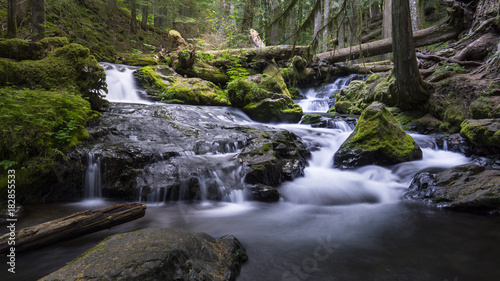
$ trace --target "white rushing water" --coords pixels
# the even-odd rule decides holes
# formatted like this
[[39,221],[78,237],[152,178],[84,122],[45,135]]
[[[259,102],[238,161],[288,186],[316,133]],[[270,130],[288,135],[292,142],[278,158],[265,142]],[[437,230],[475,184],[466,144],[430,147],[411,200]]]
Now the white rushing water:
[[335,93],[349,85],[350,82],[354,80],[364,80],[366,77],[363,75],[356,74],[352,74],[345,77],[341,77],[335,80],[333,83],[318,87],[314,88],[310,88],[305,90],[299,90],[302,95],[306,97],[305,99],[299,100],[297,102],[302,108],[304,112],[309,113],[324,113],[328,111],[334,104],[334,100],[332,97]]
[[143,97],[144,91],[137,87],[133,72],[139,68],[137,67],[117,64],[105,63],[100,63],[100,65],[104,67],[106,75],[106,80],[108,91],[105,98],[110,102],[131,103],[136,103],[149,104],[153,102]]
[[95,157],[92,153],[88,153],[88,163],[85,176],[84,187],[84,198],[89,199],[100,198],[102,197],[101,188],[101,174],[100,157]]

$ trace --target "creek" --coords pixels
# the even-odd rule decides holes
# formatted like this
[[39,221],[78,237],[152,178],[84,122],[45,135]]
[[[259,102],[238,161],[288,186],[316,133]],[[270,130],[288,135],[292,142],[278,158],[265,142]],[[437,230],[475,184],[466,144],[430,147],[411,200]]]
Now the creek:
[[[353,129],[354,123],[347,120],[334,120],[325,128],[314,128],[309,125],[295,124],[259,124],[250,120],[240,111],[228,108],[153,104],[143,99],[133,84],[123,84],[122,80],[133,81],[130,75],[134,68],[106,64],[108,79],[122,77],[115,81],[107,80],[112,97],[116,88],[121,90],[123,102],[129,93],[134,96],[130,103],[112,103],[109,111],[103,118],[113,117],[115,121],[104,122],[102,131],[113,133],[102,137],[103,142],[118,142],[157,155],[136,177],[152,191],[146,195],[139,191],[137,199],[148,204],[145,217],[107,230],[19,255],[16,273],[12,280],[34,280],[62,267],[107,236],[149,227],[177,227],[218,237],[229,234],[236,236],[246,248],[249,258],[237,280],[481,280],[495,280],[500,273],[498,266],[498,253],[500,249],[500,218],[459,213],[430,208],[421,204],[401,201],[400,197],[418,171],[425,169],[442,169],[470,162],[465,156],[438,148],[435,144],[434,137],[416,134],[412,135],[423,150],[423,159],[388,167],[368,166],[351,170],[332,169],[332,156]],[[222,126],[292,131],[299,136],[312,153],[303,176],[282,184],[279,188],[282,198],[278,203],[250,202],[241,187],[243,176],[236,155],[246,145],[245,139],[230,132],[229,137],[217,131]],[[89,152],[85,186],[91,190],[82,202],[35,205],[26,206],[25,216],[18,222],[18,227],[28,226],[90,208],[100,208],[121,202],[101,198],[95,187],[105,183],[106,179],[98,170],[111,168],[100,167],[99,152],[104,144],[96,144]],[[166,143],[173,135],[163,136],[161,132],[154,134],[145,127],[151,112],[160,112],[165,115],[188,112],[179,122],[205,124],[216,122],[217,126],[206,130],[218,132],[207,142],[198,142],[195,146],[186,141],[171,145]],[[171,166],[177,167],[176,173],[181,177],[194,171],[202,193],[199,201],[183,202],[180,194],[168,194],[162,186],[172,171]],[[219,200],[211,200],[209,190],[218,187]],[[194,130],[191,124],[186,124],[185,130]],[[199,128],[198,137],[206,132]],[[3,262],[1,270],[7,270]]]

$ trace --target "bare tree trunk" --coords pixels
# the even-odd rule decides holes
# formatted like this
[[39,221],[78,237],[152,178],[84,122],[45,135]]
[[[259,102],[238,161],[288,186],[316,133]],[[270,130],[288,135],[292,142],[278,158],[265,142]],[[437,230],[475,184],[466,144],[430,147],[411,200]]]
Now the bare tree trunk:
[[395,82],[397,89],[397,105],[403,110],[414,110],[420,108],[428,99],[430,93],[423,88],[424,83],[420,75],[416,58],[415,49],[415,45],[413,41],[410,9],[408,0],[393,0],[392,11],[392,17],[393,27],[392,36],[394,44],[392,44],[394,59],[394,68]]
[[34,41],[38,41],[45,37],[45,33],[44,35],[45,29],[44,27],[46,19],[45,12],[45,0],[31,0],[31,32],[33,35],[33,39]]
[[130,31],[132,34],[136,34],[137,32],[137,18],[136,20],[137,14],[137,5],[136,0],[132,0],[131,7],[131,12],[130,27]]
[[423,0],[410,0],[410,8],[412,24],[412,30],[415,31],[422,29],[423,29],[424,25],[424,12],[423,8],[424,8],[423,4],[424,4]]
[[243,17],[241,27],[241,32],[244,33],[248,32],[252,27],[253,23],[254,13],[255,0],[246,0],[245,5]]
[[17,0],[17,5],[16,14],[17,22],[18,26],[22,26],[21,25],[26,18],[28,17],[29,5],[29,1],[27,0]]
[[[392,36],[392,0],[384,0],[383,16],[382,31],[382,38],[384,39],[391,38]],[[382,59],[389,60],[391,59],[391,54],[389,53],[382,56]]]
[[142,29],[147,29],[148,18],[149,12],[149,5],[148,0],[144,0],[144,2],[142,8],[142,20],[141,25]]
[[7,7],[8,5],[7,12],[7,38],[13,38],[17,37],[17,23],[16,10],[17,0],[8,0]]

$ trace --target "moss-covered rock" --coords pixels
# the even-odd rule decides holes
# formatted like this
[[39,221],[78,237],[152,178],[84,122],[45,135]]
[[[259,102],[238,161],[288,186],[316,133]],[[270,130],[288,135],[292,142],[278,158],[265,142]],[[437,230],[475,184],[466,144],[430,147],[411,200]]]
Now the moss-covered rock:
[[422,172],[416,175],[404,197],[405,199],[421,201],[434,206],[447,208],[455,210],[466,211],[477,213],[487,213],[494,212],[498,214],[500,206],[500,170],[486,170],[485,167],[475,164],[467,164],[458,166],[439,172]]
[[379,165],[390,165],[413,160],[418,160],[422,158],[422,152],[411,136],[404,132],[397,121],[387,109],[381,103],[372,103],[361,115],[353,133],[349,137],[341,146],[334,156],[334,167],[349,168],[372,164]]
[[465,136],[474,144],[478,146],[489,146],[500,147],[500,119],[479,119],[477,120],[465,120],[461,125],[461,129],[460,133]]
[[370,104],[375,101],[381,102],[389,106],[395,106],[396,102],[396,96],[394,90],[394,78],[392,74],[387,75],[373,74],[368,77],[365,81],[359,80],[354,80],[346,87],[335,94],[335,106],[328,111],[331,112],[336,112],[342,114],[360,114]]
[[93,279],[100,280],[111,279],[118,280],[122,279],[131,280],[227,280],[234,280],[239,272],[241,265],[247,258],[245,250],[237,239],[232,236],[224,236],[218,239],[204,233],[194,233],[179,229],[157,229],[149,228],[133,232],[114,235],[107,238],[91,249],[59,270],[39,280],[66,280],[77,279],[88,280]]
[[256,77],[237,78],[228,84],[227,89],[228,97],[232,105],[241,108],[253,119],[260,122],[291,122],[295,123],[300,121],[303,113],[301,107],[293,102],[287,87],[279,70],[274,64],[265,69],[264,74]]
[[78,143],[88,137],[85,126],[90,117],[91,112],[89,103],[77,94],[60,90],[45,91],[41,90],[17,90],[9,88],[0,90],[0,116],[3,126],[0,132],[0,194],[5,195],[7,184],[7,175],[6,170],[12,168],[17,170],[16,183],[16,201],[21,202],[38,202],[44,198],[49,191],[58,180],[54,166],[56,160]]
[[7,86],[11,85],[33,89],[43,89],[47,90],[56,89],[65,89],[79,92],[82,96],[90,102],[93,109],[98,109],[106,103],[102,96],[102,90],[106,89],[104,70],[90,53],[89,49],[75,43],[71,43],[55,49],[51,52],[47,54],[45,58],[38,60],[25,60],[18,62],[13,62],[0,60],[0,86]]
[[306,158],[310,155],[301,140],[294,134],[287,131],[271,132],[266,132],[255,130],[247,131],[248,140],[248,144],[238,156],[242,161],[246,171],[245,182],[253,185],[260,184],[275,187],[286,180],[290,180],[303,175],[303,170],[307,162]]
[[500,96],[481,96],[470,104],[469,111],[470,109],[470,115],[472,119],[500,118]]
[[43,39],[38,42],[30,42],[17,38],[5,40],[0,40],[0,57],[4,58],[8,58],[16,60],[38,60],[43,58],[51,51],[69,44],[69,40],[64,37],[48,37]]
[[230,105],[226,97],[224,92],[218,87],[214,83],[197,78],[184,78],[177,74],[173,70],[166,66],[148,66],[137,70],[134,74],[141,86],[146,89],[147,93],[152,99],[169,103],[180,103],[198,105]]

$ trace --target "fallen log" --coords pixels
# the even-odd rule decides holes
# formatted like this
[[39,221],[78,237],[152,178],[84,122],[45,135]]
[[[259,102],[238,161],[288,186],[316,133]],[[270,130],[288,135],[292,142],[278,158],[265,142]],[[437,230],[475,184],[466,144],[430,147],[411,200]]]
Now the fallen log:
[[72,239],[115,226],[130,221],[143,217],[145,214],[146,205],[139,203],[133,203],[131,204],[120,204],[99,210],[89,210],[73,214],[65,217],[15,231],[15,239],[11,239],[10,241],[15,241],[15,245],[9,245],[9,239],[12,233],[8,233],[0,237],[0,253],[9,251],[11,247],[15,247],[16,252],[29,250],[61,241]]
[[355,64],[351,66],[351,68],[355,73],[364,74],[369,74],[379,72],[385,72],[389,71],[393,68],[393,64],[389,61],[382,61],[384,62],[380,62],[361,64]]
[[290,58],[295,55],[299,55],[300,56],[306,53],[309,47],[307,46],[278,45],[276,46],[266,46],[259,48],[250,48],[232,49],[213,51],[208,51],[205,53],[215,56],[220,56],[225,54],[230,55],[246,57],[248,59],[258,58],[265,59],[272,59],[281,60]]
[[[313,61],[317,62],[325,61],[329,63],[339,62],[357,59],[361,57],[367,57],[385,54],[392,52],[392,38],[388,38],[381,40],[359,45],[321,53],[314,56]],[[416,48],[430,45],[446,41],[457,38],[461,30],[457,27],[443,22],[443,23],[421,30],[414,32],[413,36]]]

